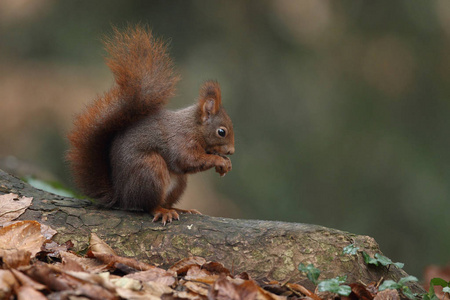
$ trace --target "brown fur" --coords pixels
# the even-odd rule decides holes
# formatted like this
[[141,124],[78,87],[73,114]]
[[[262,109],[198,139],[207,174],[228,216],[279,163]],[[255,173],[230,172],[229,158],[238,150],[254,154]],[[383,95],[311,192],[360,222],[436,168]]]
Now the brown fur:
[[[184,109],[176,111],[165,110],[164,106],[173,94],[175,85],[179,78],[173,71],[173,64],[166,51],[166,45],[160,40],[155,39],[144,27],[129,28],[122,32],[114,28],[114,35],[104,42],[109,53],[107,63],[115,77],[116,85],[109,91],[94,101],[75,121],[75,128],[69,135],[71,146],[68,156],[76,183],[85,194],[109,206],[153,212],[159,207],[170,208],[178,201],[186,186],[187,174],[206,170],[213,167],[222,175],[231,170],[231,162],[225,155],[234,153],[234,136],[232,122],[222,106],[220,86],[217,82],[208,81],[201,87],[199,102]],[[224,138],[217,133],[220,128],[226,130],[227,134]]]

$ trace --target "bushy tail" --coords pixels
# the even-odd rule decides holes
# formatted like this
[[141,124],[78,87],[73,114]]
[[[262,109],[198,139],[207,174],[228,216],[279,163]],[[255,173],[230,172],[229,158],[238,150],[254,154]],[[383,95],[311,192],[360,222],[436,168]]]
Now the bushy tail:
[[128,27],[123,33],[114,28],[114,34],[104,42],[109,55],[106,60],[115,77],[116,85],[104,95],[96,100],[81,114],[76,118],[73,131],[68,136],[71,146],[67,156],[77,185],[87,196],[108,202],[112,187],[110,174],[109,151],[112,139],[118,131],[125,128],[144,117],[153,114],[163,107],[174,92],[175,85],[179,78],[173,71],[173,63],[167,53],[167,46],[163,41],[154,38],[151,33],[143,27],[138,26],[133,28]]

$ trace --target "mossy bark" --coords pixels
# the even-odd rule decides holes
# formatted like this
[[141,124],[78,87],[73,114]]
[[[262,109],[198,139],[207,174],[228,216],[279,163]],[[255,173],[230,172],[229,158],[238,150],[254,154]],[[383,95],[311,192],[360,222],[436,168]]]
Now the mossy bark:
[[[182,215],[180,220],[164,226],[160,223],[153,223],[150,214],[101,209],[92,205],[89,201],[59,196],[36,189],[16,178],[0,170],[0,194],[13,193],[33,198],[32,205],[20,216],[19,220],[35,220],[50,226],[59,232],[53,239],[61,243],[70,240],[74,243],[76,250],[84,250],[88,245],[89,232],[93,232],[103,239],[120,255],[131,257],[160,266],[166,267],[183,258],[190,256],[201,256],[208,260],[221,262],[235,273],[246,271],[252,277],[258,279],[266,278],[281,281],[299,282],[310,288],[314,287],[297,269],[299,263],[307,264],[311,263],[321,271],[320,279],[346,275],[348,283],[360,281],[367,283],[383,278],[396,280],[407,275],[404,271],[393,266],[389,268],[366,266],[360,252],[356,255],[342,255],[343,248],[352,243],[372,256],[376,253],[381,253],[379,247],[373,238],[350,233],[315,225],[281,222],[218,218],[199,215]],[[415,283],[412,287],[415,292],[424,291]]]

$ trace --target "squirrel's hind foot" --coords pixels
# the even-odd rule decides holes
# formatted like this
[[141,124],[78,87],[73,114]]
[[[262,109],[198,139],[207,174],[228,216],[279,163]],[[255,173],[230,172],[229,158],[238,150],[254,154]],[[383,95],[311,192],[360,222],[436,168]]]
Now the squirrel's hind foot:
[[160,218],[165,227],[166,223],[170,223],[174,220],[179,220],[179,214],[197,214],[201,215],[201,214],[198,210],[194,209],[189,209],[169,208],[169,209],[158,206],[158,207],[154,209],[152,213],[154,217],[152,221],[157,222]]
[[155,222],[159,220],[161,218],[163,225],[165,226],[167,222],[170,223],[171,223],[173,219],[178,220],[179,220],[179,214],[173,209],[168,209],[158,206],[158,207],[154,209],[152,213],[154,216],[153,220],[151,221]]

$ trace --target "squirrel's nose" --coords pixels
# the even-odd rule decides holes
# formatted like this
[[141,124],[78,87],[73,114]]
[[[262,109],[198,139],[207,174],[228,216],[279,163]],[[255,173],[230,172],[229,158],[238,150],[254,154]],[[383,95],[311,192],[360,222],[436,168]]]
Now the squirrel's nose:
[[231,155],[235,152],[235,148],[233,147],[229,147],[228,150],[227,155]]

